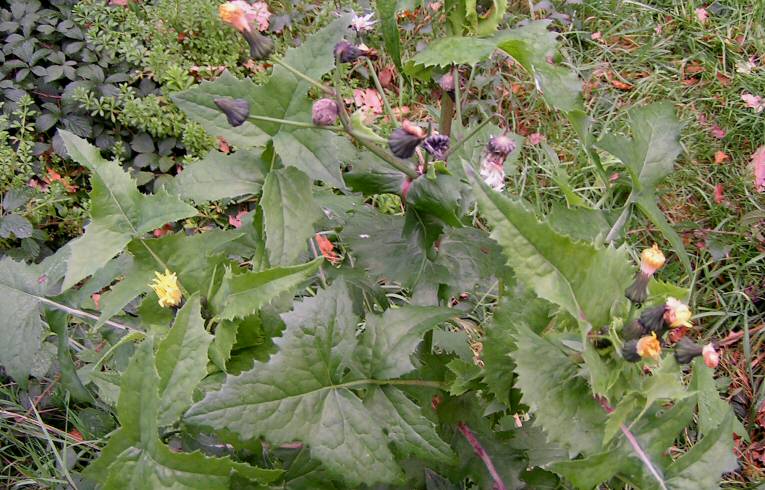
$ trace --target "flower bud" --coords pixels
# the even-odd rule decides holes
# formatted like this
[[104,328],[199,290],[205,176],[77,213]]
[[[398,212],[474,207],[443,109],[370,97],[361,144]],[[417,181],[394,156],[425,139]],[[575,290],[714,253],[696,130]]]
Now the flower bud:
[[243,124],[249,116],[250,110],[250,105],[248,101],[244,99],[216,98],[215,97],[214,102],[221,110],[225,114],[230,125],[234,127],[237,127]]
[[687,305],[674,298],[667,298],[666,306],[666,310],[664,314],[664,319],[667,324],[673,328],[684,326],[689,328],[693,327],[690,321],[692,314]]
[[505,135],[501,135],[490,138],[490,139],[487,145],[487,152],[502,156],[502,160],[504,161],[508,154],[515,150],[516,146],[513,140],[509,137]]
[[717,368],[719,363],[720,357],[719,353],[717,352],[713,343],[709,343],[703,347],[702,352],[703,359],[706,366],[713,369]]
[[423,143],[423,148],[436,159],[441,160],[445,160],[447,152],[449,148],[450,140],[449,136],[437,134],[426,137]]
[[425,135],[422,129],[408,121],[404,121],[401,127],[394,130],[389,138],[389,148],[396,157],[404,159],[409,158],[413,155],[417,147],[425,139]]
[[661,353],[661,345],[654,332],[652,332],[650,336],[644,336],[637,341],[636,348],[637,354],[642,358],[649,358],[658,359]]
[[641,356],[637,352],[637,346],[638,340],[634,339],[626,342],[623,346],[622,351],[622,355],[625,360],[629,362],[637,362],[641,360]]
[[337,120],[339,112],[337,104],[334,100],[327,98],[323,98],[314,102],[312,109],[312,120],[315,125],[326,126],[334,125]]
[[639,272],[635,280],[625,291],[625,295],[634,305],[642,305],[647,300],[648,296],[647,286],[651,276],[646,275],[641,272]]
[[666,308],[665,304],[660,306],[651,308],[647,308],[642,311],[639,318],[639,322],[643,327],[643,335],[647,335],[652,332],[656,333],[660,338],[667,329],[664,320],[664,315]]
[[455,78],[454,74],[451,70],[439,78],[438,83],[442,90],[450,95],[454,93],[455,87]]
[[625,340],[635,340],[648,334],[642,323],[638,320],[634,320],[629,324],[623,327],[622,331],[622,335]]
[[274,47],[273,41],[268,37],[262,35],[253,29],[242,33],[248,44],[250,49],[250,57],[255,60],[263,60],[268,58],[273,51]]
[[686,337],[682,337],[676,344],[674,354],[675,358],[679,364],[688,364],[696,357],[702,355],[703,351],[702,347]]
[[352,63],[365,54],[365,51],[358,47],[344,40],[342,40],[335,45],[334,52],[335,57],[342,63]]

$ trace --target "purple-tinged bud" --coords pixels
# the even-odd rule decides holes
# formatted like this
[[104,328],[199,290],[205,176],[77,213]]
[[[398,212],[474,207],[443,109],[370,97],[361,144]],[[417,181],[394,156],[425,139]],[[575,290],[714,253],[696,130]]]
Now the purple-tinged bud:
[[409,158],[413,155],[416,149],[425,138],[425,133],[421,128],[413,124],[408,121],[404,121],[401,127],[394,130],[390,136],[388,141],[390,150],[396,157],[404,159]]
[[339,113],[337,104],[333,99],[326,98],[315,101],[312,108],[312,120],[315,125],[326,126],[334,125],[336,123]]
[[644,309],[640,314],[639,321],[644,326],[644,335],[654,332],[657,336],[661,337],[665,333],[668,328],[665,322],[664,317],[666,309],[666,305],[661,305],[656,307]]
[[638,346],[639,339],[634,339],[629,341],[625,342],[622,349],[622,356],[626,361],[631,362],[636,362],[640,361],[642,357],[638,353],[637,345]]
[[438,82],[439,86],[443,91],[453,95],[455,88],[455,79],[454,75],[451,70],[439,78]]
[[335,57],[342,63],[351,63],[355,61],[360,57],[365,55],[365,51],[358,47],[344,40],[342,40],[335,45],[334,52]]
[[641,322],[637,320],[635,320],[623,327],[622,331],[622,335],[625,340],[636,340],[646,335],[647,333],[645,328]]
[[257,60],[263,60],[268,58],[273,51],[274,45],[273,41],[268,37],[262,35],[254,29],[247,31],[243,31],[242,34],[246,40],[250,48],[250,58]]
[[435,134],[426,138],[423,143],[423,148],[436,159],[441,160],[445,160],[450,144],[450,138],[445,135]]
[[213,101],[221,110],[225,114],[230,125],[234,127],[237,127],[243,124],[249,116],[250,110],[250,105],[248,101],[243,99],[217,98]]
[[695,357],[702,356],[703,352],[703,347],[697,344],[686,337],[682,337],[675,346],[674,354],[675,358],[679,364],[689,364]]
[[508,154],[515,150],[516,146],[514,141],[509,137],[505,135],[501,135],[490,138],[490,139],[487,145],[487,152],[502,156],[502,160],[504,161]]

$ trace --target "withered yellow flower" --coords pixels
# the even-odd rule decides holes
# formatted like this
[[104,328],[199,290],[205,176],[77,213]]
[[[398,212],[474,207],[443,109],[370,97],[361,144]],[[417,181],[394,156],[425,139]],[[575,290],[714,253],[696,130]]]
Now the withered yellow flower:
[[641,358],[649,358],[658,359],[661,353],[661,345],[654,332],[652,332],[650,336],[644,336],[637,342],[636,351]]
[[155,272],[155,279],[150,285],[157,295],[159,299],[158,303],[162,307],[172,307],[177,306],[180,304],[182,297],[182,293],[180,289],[176,274],[166,269],[164,273]]
[[681,327],[682,326],[690,328],[693,326],[690,320],[692,316],[692,312],[686,304],[674,298],[671,297],[666,300],[666,308],[664,316],[665,321],[673,328]]
[[641,254],[641,262],[640,267],[642,273],[649,275],[653,274],[665,264],[665,257],[661,250],[658,247],[655,243],[651,248],[644,249]]

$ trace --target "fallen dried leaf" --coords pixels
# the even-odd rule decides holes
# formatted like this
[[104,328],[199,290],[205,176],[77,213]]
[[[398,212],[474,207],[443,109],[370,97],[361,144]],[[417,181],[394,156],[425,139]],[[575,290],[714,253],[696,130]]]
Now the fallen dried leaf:
[[722,204],[724,201],[724,189],[722,184],[716,184],[714,190],[714,200],[716,204]]
[[752,156],[751,166],[753,166],[755,186],[758,192],[765,192],[765,145],[761,145]]
[[730,158],[725,152],[721,151],[716,151],[714,157],[714,162],[717,164],[721,164],[729,160]]
[[331,263],[336,266],[341,260],[339,255],[334,251],[334,247],[333,243],[322,234],[317,233],[315,236],[315,239],[318,245],[322,255]]
[[696,7],[695,12],[697,19],[700,24],[704,24],[707,22],[709,15],[708,11],[704,8],[697,8]]

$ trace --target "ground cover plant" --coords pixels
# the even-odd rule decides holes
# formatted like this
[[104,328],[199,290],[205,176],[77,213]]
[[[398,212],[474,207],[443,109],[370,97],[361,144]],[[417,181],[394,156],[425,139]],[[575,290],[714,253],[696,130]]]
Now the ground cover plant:
[[[428,3],[381,1],[365,5],[198,1],[152,44],[134,44],[134,33],[158,27],[146,19],[174,4],[111,0],[110,6],[84,0],[74,10],[102,20],[87,33],[91,44],[111,49],[156,75],[163,114],[175,114],[209,144],[165,154],[174,164],[151,174],[95,138],[58,125],[55,136],[89,199],[88,223],[81,235],[33,261],[14,253],[0,257],[2,403],[3,476],[10,485],[73,488],[746,488],[761,477],[761,384],[758,352],[762,318],[762,200],[765,159],[760,121],[762,28],[752,7],[567,1],[520,5],[500,1]],[[18,240],[32,232],[25,177],[9,186],[4,198],[0,236]],[[11,114],[16,159],[27,158],[23,108]],[[77,97],[95,117],[94,104],[117,104],[81,92]],[[207,56],[224,61],[200,77],[197,62]],[[685,45],[695,46],[696,59],[674,64]],[[199,41],[186,22],[201,27],[207,38]],[[694,87],[706,95],[688,106]]]

